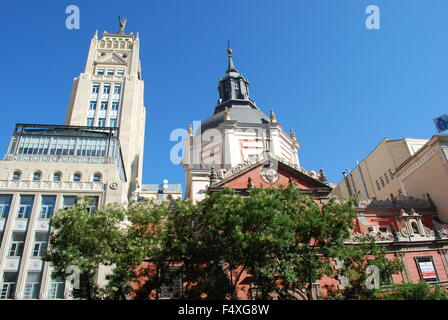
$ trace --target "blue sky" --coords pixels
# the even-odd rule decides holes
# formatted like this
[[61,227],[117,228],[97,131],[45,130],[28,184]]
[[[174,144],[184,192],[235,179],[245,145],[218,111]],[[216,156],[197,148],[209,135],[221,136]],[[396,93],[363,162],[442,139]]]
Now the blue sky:
[[[309,170],[324,168],[331,182],[338,182],[344,169],[353,167],[356,159],[362,160],[383,138],[398,139],[405,137],[430,138],[435,132],[432,119],[447,112],[448,87],[448,27],[446,20],[447,0],[244,0],[84,1],[2,1],[0,25],[2,46],[0,52],[3,74],[0,78],[1,98],[0,135],[0,153],[4,154],[15,123],[40,123],[63,124],[73,79],[83,72],[90,40],[96,30],[115,32],[118,27],[118,15],[129,16],[126,32],[140,32],[141,52],[147,118],[143,183],[158,183],[166,178],[172,183],[185,183],[183,167],[172,165],[169,156],[174,142],[169,141],[170,132],[176,128],[185,128],[194,120],[203,120],[212,114],[218,96],[217,85],[226,68],[226,41],[231,39],[236,67],[250,81],[251,97],[265,113],[274,108],[278,121],[288,130],[293,127],[302,146],[299,153],[302,166]],[[379,6],[381,14],[381,30],[367,30],[364,23],[366,18],[365,9],[370,3]],[[65,8],[71,4],[79,5],[81,15],[80,30],[65,29]]]

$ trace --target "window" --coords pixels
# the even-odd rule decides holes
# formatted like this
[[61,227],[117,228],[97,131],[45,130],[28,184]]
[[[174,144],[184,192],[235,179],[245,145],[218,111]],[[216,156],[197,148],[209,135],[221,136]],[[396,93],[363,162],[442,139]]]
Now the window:
[[88,212],[92,213],[96,213],[95,212],[98,207],[98,197],[91,197],[89,201],[89,203],[87,207]]
[[110,84],[105,84],[103,88],[103,93],[105,94],[109,94],[110,92]]
[[48,241],[48,233],[45,233],[39,232],[35,234],[34,244],[32,254],[33,257],[42,257],[45,253],[47,249]]
[[86,125],[89,126],[93,126],[93,124],[94,118],[87,118],[87,122]]
[[96,108],[96,106],[97,102],[95,101],[90,101],[89,108],[89,110],[95,110]]
[[29,272],[27,275],[24,291],[24,298],[27,299],[38,299],[39,297],[40,286],[41,278],[41,273],[39,272]]
[[34,171],[33,177],[33,181],[40,181],[41,179],[41,175],[42,175],[40,171],[36,171],[35,173]]
[[104,118],[99,118],[98,121],[98,126],[101,127],[105,127],[106,119]]
[[104,75],[104,69],[98,69],[97,71],[97,75]]
[[102,175],[99,173],[95,173],[93,176],[93,181],[96,182],[101,182]]
[[386,173],[384,175],[387,185],[389,183],[389,179]]
[[121,92],[121,84],[118,84],[114,86],[114,94],[120,94]]
[[414,234],[419,234],[419,232],[418,227],[416,222],[415,221],[411,223],[411,226],[413,230]]
[[76,205],[77,200],[76,197],[77,196],[64,196],[63,199],[63,208],[64,210],[69,209]]
[[62,173],[60,172],[55,172],[53,175],[53,182],[59,182],[61,181]]
[[20,202],[17,214],[17,218],[29,218],[29,217],[31,214],[34,200],[34,196],[21,196],[20,198]]
[[65,281],[60,277],[56,277],[52,276],[48,295],[48,298],[53,299],[63,299],[64,297],[65,285]]
[[113,69],[111,70],[107,70],[107,75],[114,75],[114,70]]
[[55,204],[56,200],[56,196],[43,196],[42,198],[42,202],[40,210],[39,218],[42,219],[50,219],[52,216],[54,212]]
[[124,70],[117,70],[117,71],[116,75],[119,76],[124,76]]
[[112,110],[118,110],[119,106],[119,102],[117,101],[113,101],[112,104],[112,108],[111,106]]
[[181,267],[168,267],[166,271],[160,274],[160,276],[162,283],[160,287],[159,298],[172,299],[180,298],[182,291],[182,271]]
[[384,181],[382,177],[380,177],[381,186],[384,187],[385,187],[385,185]]
[[21,172],[18,170],[17,170],[13,172],[12,180],[16,181],[20,180],[21,176]]
[[414,257],[418,268],[421,279],[428,282],[437,281],[438,281],[438,276],[434,265],[432,256],[426,256],[422,257]]
[[92,87],[92,93],[98,93],[99,91],[99,84],[94,84]]
[[109,127],[115,128],[116,126],[117,128],[117,118],[110,118],[110,123]]
[[108,102],[106,101],[102,101],[100,106],[100,110],[107,110],[107,106]]
[[12,195],[0,195],[0,219],[4,219],[8,216],[12,199]]
[[0,294],[0,299],[13,299],[15,294],[15,290],[18,273],[16,272],[4,272],[3,277]]
[[376,182],[377,190],[380,191],[381,189],[380,185],[377,179]]
[[392,171],[389,169],[389,171],[390,179],[393,180],[394,178]]
[[9,256],[11,257],[18,256],[22,256],[24,246],[25,238],[25,232],[13,232],[11,244],[9,252]]
[[81,180],[81,173],[74,173],[73,176],[73,181],[76,182],[80,182]]

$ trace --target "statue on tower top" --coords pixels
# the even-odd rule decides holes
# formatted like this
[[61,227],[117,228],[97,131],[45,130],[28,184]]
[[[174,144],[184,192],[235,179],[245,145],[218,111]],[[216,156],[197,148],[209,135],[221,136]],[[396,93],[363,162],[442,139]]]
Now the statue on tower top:
[[127,17],[123,19],[119,16],[118,15],[120,27],[119,30],[119,34],[124,34],[124,29],[125,29],[128,18]]

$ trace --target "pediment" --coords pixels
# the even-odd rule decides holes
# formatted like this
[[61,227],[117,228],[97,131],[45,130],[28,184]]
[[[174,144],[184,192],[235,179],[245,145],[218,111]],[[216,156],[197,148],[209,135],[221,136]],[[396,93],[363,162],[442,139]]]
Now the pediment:
[[116,54],[114,53],[110,54],[109,54],[103,57],[102,57],[96,61],[97,64],[101,64],[126,65],[127,63],[125,60]]

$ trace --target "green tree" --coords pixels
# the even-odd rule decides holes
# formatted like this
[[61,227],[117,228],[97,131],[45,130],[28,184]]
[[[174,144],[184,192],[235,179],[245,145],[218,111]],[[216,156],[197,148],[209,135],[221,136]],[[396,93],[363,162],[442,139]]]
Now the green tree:
[[426,282],[420,282],[416,283],[404,283],[392,286],[392,293],[387,294],[383,296],[383,299],[396,300],[448,300],[448,291],[438,286],[434,286],[433,290]]

